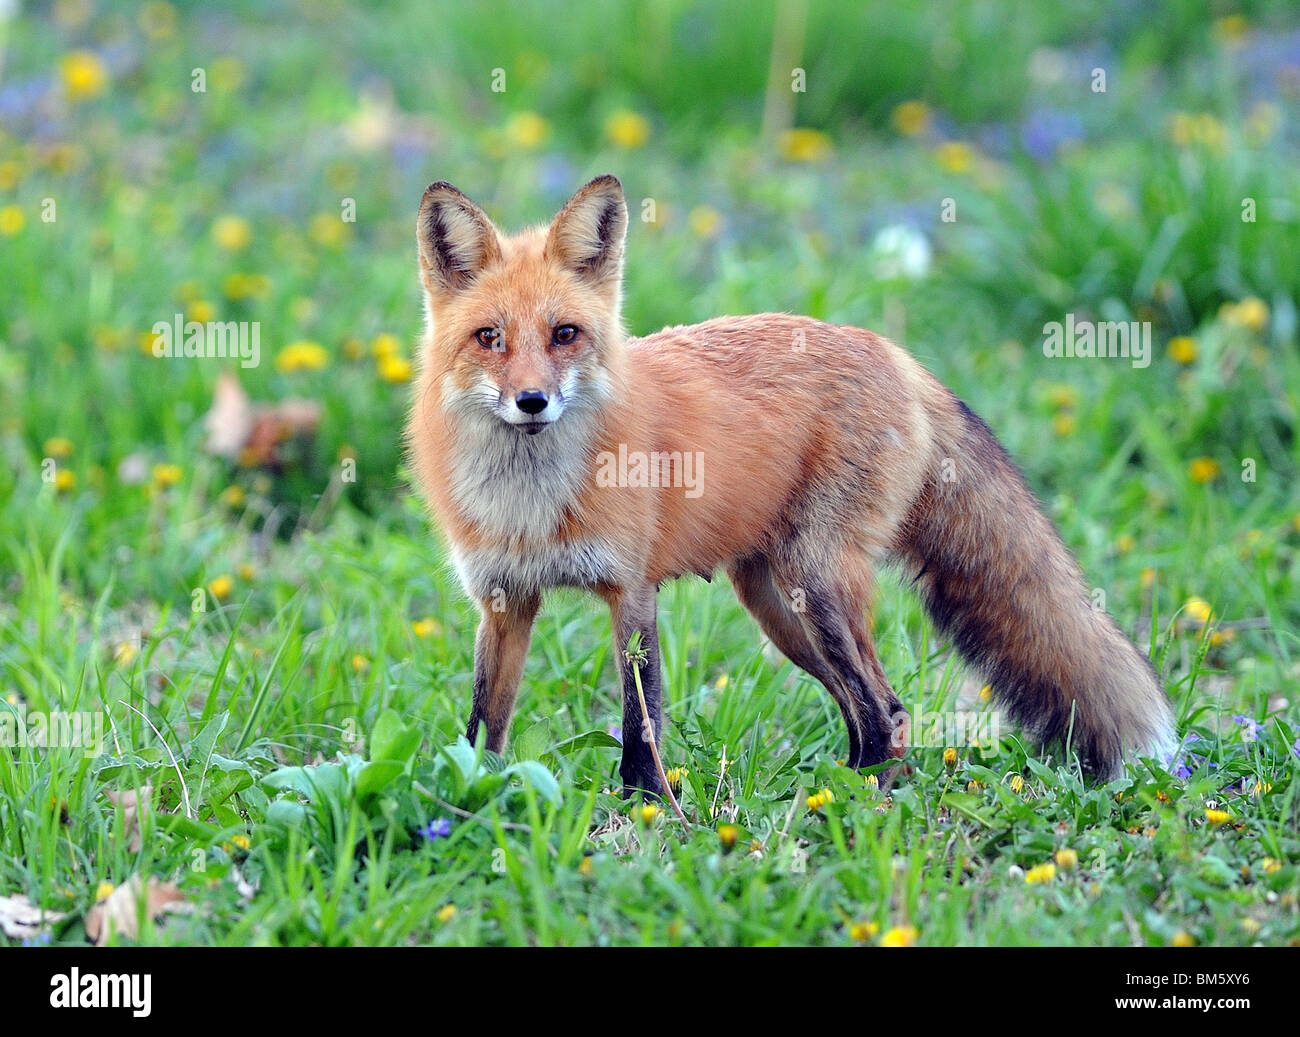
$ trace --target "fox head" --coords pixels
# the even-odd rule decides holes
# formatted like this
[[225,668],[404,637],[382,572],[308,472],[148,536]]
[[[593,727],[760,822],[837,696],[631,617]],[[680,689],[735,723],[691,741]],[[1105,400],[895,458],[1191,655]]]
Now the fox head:
[[627,212],[621,185],[614,176],[604,175],[584,185],[547,226],[503,237],[480,207],[447,182],[433,183],[424,193],[417,221],[419,267],[430,327],[422,377],[436,379],[447,412],[494,420],[521,434],[541,434],[571,410],[596,405],[610,393],[623,348],[620,308]]

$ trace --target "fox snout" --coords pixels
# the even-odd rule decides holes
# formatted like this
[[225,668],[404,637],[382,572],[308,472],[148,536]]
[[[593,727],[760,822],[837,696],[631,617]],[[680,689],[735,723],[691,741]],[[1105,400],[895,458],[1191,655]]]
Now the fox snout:
[[546,409],[549,403],[548,395],[543,391],[535,389],[526,389],[517,394],[515,400],[516,406],[525,413],[529,415],[536,415]]

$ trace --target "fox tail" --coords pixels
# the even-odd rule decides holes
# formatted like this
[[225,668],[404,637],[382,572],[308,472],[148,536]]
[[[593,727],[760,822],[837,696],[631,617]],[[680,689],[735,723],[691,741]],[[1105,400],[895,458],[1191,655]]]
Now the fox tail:
[[931,618],[989,681],[996,701],[1018,725],[1045,744],[1069,743],[1091,771],[1108,779],[1122,773],[1124,761],[1151,755],[1166,763],[1177,747],[1171,708],[1150,662],[1086,594],[1081,571],[1027,487],[1019,471],[983,421],[949,393],[950,411],[934,416],[936,454],[924,488],[902,525],[899,552],[917,574],[916,582]]

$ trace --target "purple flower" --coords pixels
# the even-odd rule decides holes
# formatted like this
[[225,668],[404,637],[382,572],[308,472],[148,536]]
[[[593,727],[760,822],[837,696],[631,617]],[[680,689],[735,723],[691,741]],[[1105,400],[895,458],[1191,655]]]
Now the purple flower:
[[623,737],[622,729],[616,724],[610,724],[606,731],[622,745]]
[[1300,737],[1298,737],[1292,747],[1292,752],[1300,759]]
[[1195,768],[1200,766],[1205,757],[1187,752],[1187,747],[1192,743],[1201,740],[1197,734],[1189,732],[1184,737],[1177,750],[1165,761],[1172,775],[1181,780],[1186,780],[1190,778]]
[[417,830],[418,834],[430,841],[447,836],[451,833],[452,827],[450,820],[443,818],[437,818],[432,820],[424,827]]
[[1234,715],[1230,718],[1242,727],[1242,734],[1243,740],[1252,742],[1258,740],[1258,734],[1262,725],[1254,719],[1244,715]]

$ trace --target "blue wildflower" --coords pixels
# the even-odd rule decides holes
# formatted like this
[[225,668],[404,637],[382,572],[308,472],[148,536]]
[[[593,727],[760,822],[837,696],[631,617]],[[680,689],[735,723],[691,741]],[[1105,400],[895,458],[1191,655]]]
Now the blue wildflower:
[[1234,715],[1230,718],[1242,727],[1242,734],[1243,740],[1252,742],[1258,740],[1258,736],[1262,725],[1250,717],[1243,715]]
[[450,820],[443,818],[432,819],[426,826],[417,830],[418,834],[430,841],[447,836],[451,833],[452,827]]

